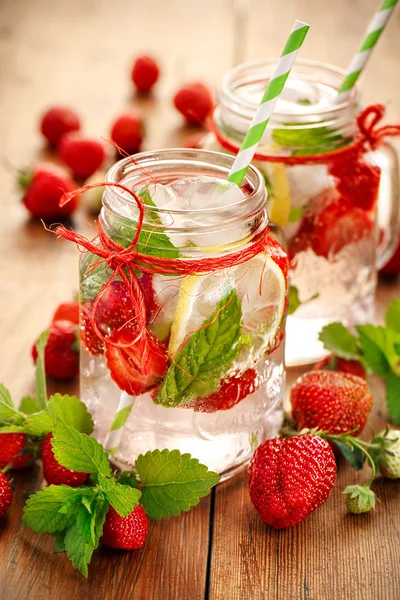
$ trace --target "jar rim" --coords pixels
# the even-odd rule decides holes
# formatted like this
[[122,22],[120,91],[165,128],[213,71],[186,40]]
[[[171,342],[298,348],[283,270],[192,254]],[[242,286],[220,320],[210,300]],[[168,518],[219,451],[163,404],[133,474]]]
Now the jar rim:
[[[230,104],[229,109],[234,112],[238,112],[234,107],[238,107],[243,117],[243,110],[247,111],[247,116],[251,119],[259,103],[249,101],[235,93],[234,83],[238,81],[240,77],[247,70],[254,70],[255,72],[264,68],[273,68],[276,64],[278,58],[251,61],[238,65],[227,72],[221,79],[220,94],[220,103],[224,106]],[[324,106],[317,107],[311,105],[309,111],[305,110],[301,112],[301,118],[329,115],[336,115],[347,109],[358,100],[358,90],[357,86],[353,86],[348,96],[343,102],[336,104],[328,104]],[[338,88],[346,75],[346,71],[331,64],[310,59],[298,59],[291,70],[291,76],[301,73],[303,68],[319,69],[332,76],[338,78]],[[275,109],[272,120],[280,121],[296,114],[289,112],[280,112]]]

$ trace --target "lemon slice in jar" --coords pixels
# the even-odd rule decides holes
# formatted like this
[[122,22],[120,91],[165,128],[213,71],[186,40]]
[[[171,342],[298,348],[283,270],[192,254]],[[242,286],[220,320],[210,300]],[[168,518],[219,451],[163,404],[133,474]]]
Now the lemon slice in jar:
[[272,190],[268,198],[267,208],[270,220],[274,222],[283,229],[287,226],[292,205],[290,193],[290,189],[284,164],[272,163],[269,166],[269,171]]

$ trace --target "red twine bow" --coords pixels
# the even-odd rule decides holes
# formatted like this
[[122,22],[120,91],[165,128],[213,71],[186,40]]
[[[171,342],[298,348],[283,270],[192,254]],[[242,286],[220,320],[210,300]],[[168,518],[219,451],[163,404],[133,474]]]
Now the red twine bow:
[[[400,124],[383,126],[379,128],[377,126],[383,117],[385,112],[384,106],[380,104],[374,104],[364,109],[357,117],[357,124],[359,133],[352,143],[341,148],[329,152],[299,156],[290,156],[272,155],[261,153],[255,153],[254,160],[270,162],[278,162],[289,165],[293,165],[315,163],[322,163],[341,158],[347,154],[364,149],[366,144],[372,149],[375,149],[381,142],[384,137],[400,135]],[[214,121],[211,119],[209,126],[210,131],[214,134],[219,144],[226,150],[234,154],[238,153],[239,147],[223,136],[216,126]]]
[[[146,330],[146,303],[142,287],[135,274],[135,270],[139,270],[145,273],[169,275],[186,275],[205,274],[244,263],[262,252],[268,255],[268,251],[271,246],[268,227],[243,249],[225,256],[195,259],[158,257],[140,253],[137,249],[145,215],[145,209],[142,202],[133,191],[121,184],[117,183],[106,182],[97,184],[88,185],[63,197],[62,201],[63,205],[76,195],[94,187],[111,187],[121,189],[130,194],[135,201],[139,211],[136,233],[130,245],[126,248],[111,239],[106,233],[100,223],[97,223],[98,239],[95,243],[84,236],[63,226],[58,226],[55,230],[55,234],[98,256],[100,260],[91,265],[88,270],[87,275],[100,265],[106,263],[113,272],[94,300],[91,321],[96,333],[101,340],[113,344],[112,340],[104,336],[97,326],[94,316],[100,299],[113,280],[120,278],[124,283],[134,309],[135,330],[137,335],[135,340],[131,340],[126,346],[130,346],[138,340]],[[119,341],[114,345],[123,346]],[[272,247],[276,254],[276,245]]]

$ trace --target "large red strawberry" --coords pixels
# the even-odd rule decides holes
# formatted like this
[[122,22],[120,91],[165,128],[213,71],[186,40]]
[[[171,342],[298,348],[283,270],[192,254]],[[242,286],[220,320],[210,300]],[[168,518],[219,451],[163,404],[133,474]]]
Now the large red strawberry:
[[13,492],[10,484],[7,478],[4,473],[0,471],[0,517],[4,516],[8,510],[13,500]]
[[208,88],[203,83],[193,83],[181,87],[175,94],[173,101],[176,108],[184,117],[186,121],[192,124],[203,124],[207,118],[212,112],[214,104],[212,95]]
[[323,370],[338,371],[355,375],[364,379],[368,378],[367,377],[366,372],[362,365],[359,361],[355,360],[349,360],[338,357],[334,355],[329,355],[314,365],[313,370]]
[[346,245],[357,242],[363,238],[371,234],[373,227],[373,222],[368,215],[363,209],[356,207],[348,201],[342,199],[330,204],[316,217],[314,224],[314,230],[312,235],[311,244],[315,254],[327,258],[340,252]]
[[261,518],[266,524],[278,529],[289,527],[298,524],[326,501],[335,482],[336,474],[336,465],[334,455],[327,441],[317,436],[309,435],[304,435],[288,438],[277,438],[268,440],[258,447],[251,460],[248,470],[248,479],[250,495],[252,501]]
[[41,118],[40,127],[42,133],[50,145],[56,146],[62,136],[70,132],[80,130],[80,120],[77,114],[72,110],[66,107],[55,106],[48,110]]
[[138,91],[143,92],[148,92],[156,83],[159,77],[160,71],[157,63],[151,56],[139,56],[134,62],[131,73],[131,78]]
[[139,549],[144,545],[148,532],[148,517],[140,504],[126,517],[121,517],[110,504],[106,517],[103,529],[103,533],[101,541],[105,546],[112,548],[127,550]]
[[63,162],[70,168],[75,178],[79,180],[85,180],[95,173],[102,165],[105,161],[106,155],[103,143],[96,139],[84,137],[76,133],[72,133],[63,136],[57,148],[58,153]]
[[220,389],[207,397],[198,398],[184,405],[183,407],[192,409],[196,412],[212,413],[218,411],[230,409],[255,391],[259,386],[258,376],[254,369],[249,369],[240,374],[234,374],[224,381],[222,381]]
[[64,218],[72,214],[77,207],[78,201],[78,196],[74,197],[62,207],[58,206],[63,195],[77,189],[75,182],[61,169],[54,165],[44,164],[37,167],[30,172],[24,172],[20,174],[19,182],[24,191],[24,195],[22,199],[23,203],[32,216],[38,219],[51,219]]
[[25,433],[0,433],[0,468],[2,469],[10,464],[12,469],[21,469],[29,465],[33,458],[33,454],[27,449],[27,439]]
[[[59,321],[53,321],[50,326],[50,333],[45,350],[45,371],[47,375],[59,379],[69,379],[79,375],[79,350],[77,340],[77,328],[75,324],[70,321],[61,320]],[[35,343],[32,348],[32,356],[35,363],[38,355]]]
[[69,303],[63,303],[58,306],[52,318],[52,321],[65,320],[70,321],[74,324],[79,325],[79,302],[71,302]]
[[78,487],[84,484],[87,480],[89,476],[89,473],[76,472],[68,469],[59,464],[54,455],[51,440],[53,436],[50,432],[45,438],[42,445],[41,455],[43,467],[43,476],[48,484],[60,485],[64,484],[73,487]]
[[120,389],[133,396],[141,394],[153,388],[161,379],[167,370],[168,364],[166,347],[154,336],[146,330],[142,334],[137,340],[137,332],[130,329],[124,328],[113,332],[104,344],[104,354],[111,377]]
[[340,434],[350,432],[354,435],[359,435],[363,429],[372,406],[372,398],[367,382],[356,375],[333,371],[310,371],[300,377],[292,388],[290,396],[292,407],[292,416],[298,429],[309,428],[317,428],[329,434]]
[[371,210],[375,206],[378,195],[380,180],[380,167],[369,165],[358,156],[354,157],[347,157],[343,160],[337,160],[332,163],[329,168],[329,172],[337,179],[336,188],[343,198],[355,206],[367,211]]

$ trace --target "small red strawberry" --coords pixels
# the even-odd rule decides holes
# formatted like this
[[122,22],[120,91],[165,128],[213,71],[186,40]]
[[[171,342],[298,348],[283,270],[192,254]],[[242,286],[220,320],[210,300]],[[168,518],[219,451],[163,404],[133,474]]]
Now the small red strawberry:
[[268,440],[257,448],[250,462],[248,470],[248,479],[250,496],[253,504],[265,523],[277,529],[285,528],[298,524],[326,501],[335,482],[336,474],[336,462],[332,451],[327,441],[317,436],[311,435],[302,435],[289,438],[277,438]]
[[176,93],[173,100],[176,109],[183,115],[187,122],[194,124],[203,124],[207,118],[211,115],[214,105],[214,103],[212,95],[208,88],[202,83],[192,83],[181,87]]
[[23,433],[0,433],[0,468],[2,469],[11,464],[11,469],[22,469],[29,465],[33,458],[33,454],[28,451],[26,446],[27,442],[26,435]]
[[58,306],[53,316],[52,321],[66,320],[79,325],[79,302],[71,302],[69,303],[63,303]]
[[219,390],[207,397],[199,398],[184,405],[183,408],[190,408],[197,412],[212,413],[218,411],[230,409],[255,391],[259,387],[259,383],[256,371],[253,369],[249,369],[239,375],[237,374],[231,376],[226,380],[222,382]]
[[13,500],[13,492],[10,484],[7,478],[4,473],[0,471],[0,517],[4,516],[8,510]]
[[168,364],[166,347],[146,329],[138,340],[136,331],[125,328],[113,332],[104,344],[105,348],[104,353],[111,377],[120,389],[134,396],[139,395],[153,388],[161,379],[167,370]]
[[44,164],[37,167],[31,172],[22,172],[19,179],[19,183],[24,190],[23,203],[32,216],[38,219],[51,219],[64,218],[72,214],[77,207],[78,201],[77,195],[62,207],[58,206],[63,195],[78,189],[75,183],[62,169],[51,164]]
[[139,151],[143,140],[143,123],[141,117],[132,111],[131,112],[120,115],[114,122],[111,129],[111,138],[117,145],[119,147],[129,154],[134,154]]
[[103,545],[112,548],[127,550],[139,549],[144,545],[148,532],[148,517],[140,504],[126,517],[121,517],[110,504],[105,521],[101,541]]
[[330,204],[315,218],[314,229],[311,242],[315,254],[328,258],[330,255],[334,255],[341,251],[346,245],[357,242],[363,238],[371,234],[373,226],[373,222],[364,210],[354,206],[349,202],[345,200],[340,200]]
[[[45,350],[45,371],[47,375],[59,379],[69,379],[79,375],[79,350],[77,344],[77,328],[75,324],[69,321],[61,320],[59,321],[53,321],[50,326],[50,335]],[[32,348],[32,356],[35,363],[38,355],[35,343]]]
[[42,117],[40,123],[41,132],[51,146],[56,146],[62,136],[73,131],[79,131],[80,127],[80,120],[77,114],[71,109],[64,107],[57,106],[48,110]]
[[134,62],[131,73],[131,79],[139,92],[148,92],[155,84],[159,78],[160,70],[155,60],[149,56],[139,56]]
[[73,471],[61,466],[55,458],[51,442],[53,435],[50,433],[46,435],[43,441],[41,453],[43,468],[43,476],[48,484],[61,485],[68,485],[72,487],[78,487],[84,484],[87,480],[89,476],[89,473],[85,473]]
[[396,276],[400,274],[400,235],[397,247],[391,259],[380,269],[380,273],[385,276],[391,277]]
[[96,172],[101,167],[105,160],[106,156],[104,146],[99,140],[90,138],[84,137],[76,133],[71,133],[62,137],[57,147],[58,154],[62,160],[71,170],[74,177],[78,180],[84,180],[88,178]]
[[337,160],[333,162],[329,169],[330,174],[334,176],[337,180],[336,188],[343,198],[355,206],[367,211],[371,210],[375,205],[377,200],[380,181],[380,167],[370,165],[364,162],[359,157],[347,158],[344,160]]
[[372,397],[366,381],[352,374],[333,371],[309,371],[298,379],[292,388],[290,396],[292,407],[292,416],[298,429],[309,428],[317,428],[329,434],[339,434],[351,432],[354,437],[361,434],[372,406]]
[[345,359],[332,355],[326,357],[314,365],[313,370],[319,371],[320,370],[334,371],[338,371],[355,375],[364,379],[366,379],[367,375],[365,370],[360,362],[356,360],[349,360]]

